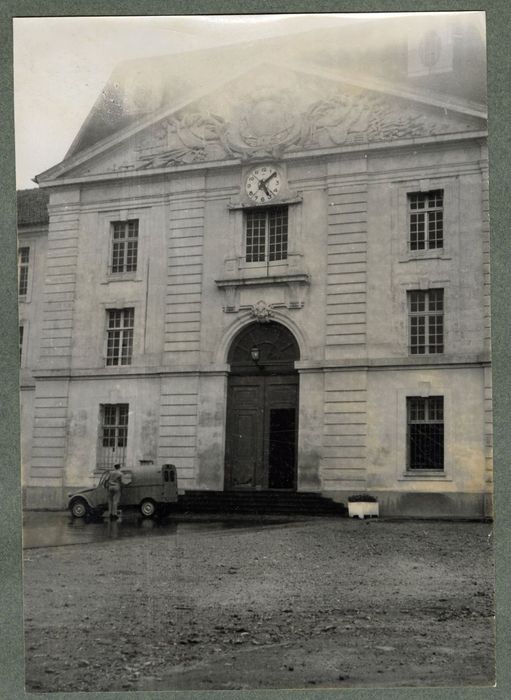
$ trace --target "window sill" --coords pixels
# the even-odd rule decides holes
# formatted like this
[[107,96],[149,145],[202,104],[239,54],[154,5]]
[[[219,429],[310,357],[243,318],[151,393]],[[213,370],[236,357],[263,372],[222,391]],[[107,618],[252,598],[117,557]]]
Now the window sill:
[[427,480],[452,481],[452,479],[446,475],[445,471],[440,470],[416,469],[418,470],[404,472],[398,480],[401,481],[406,481],[411,479],[416,480]]
[[140,282],[143,280],[139,277],[138,277],[136,272],[132,273],[109,273],[106,278],[101,284],[105,285],[114,282],[127,282],[125,281],[134,282]]
[[403,255],[398,258],[398,262],[401,263],[421,261],[436,260],[434,261],[443,260],[449,261],[453,258],[443,250],[436,252],[430,250],[428,251],[415,252],[409,251],[404,255]]
[[288,258],[285,258],[281,260],[263,261],[256,261],[248,262],[243,258],[238,259],[238,267],[239,271],[248,270],[260,270],[265,274],[267,270],[275,270],[275,268],[282,269],[287,269],[289,265]]
[[297,194],[291,193],[287,196],[282,195],[264,203],[258,204],[251,200],[238,198],[232,200],[227,206],[229,210],[237,210],[261,208],[267,208],[286,205],[299,204],[303,203],[303,197]]
[[288,251],[287,257],[282,260],[246,262],[245,257],[238,257],[226,258],[224,262],[222,274],[219,280],[220,284],[230,281],[239,284],[241,280],[254,279],[269,279],[274,280],[278,278],[301,276],[308,279],[308,274],[303,259],[303,255],[300,253]]
[[306,285],[310,283],[310,279],[308,273],[299,273],[285,272],[281,273],[277,272],[272,275],[257,276],[253,275],[249,276],[243,276],[232,278],[218,279],[214,281],[219,288],[266,285],[297,283],[301,285]]
[[445,351],[441,352],[431,353],[432,352],[418,353],[412,353],[409,349],[408,354],[408,355],[411,359],[422,358],[427,358],[429,359],[438,357],[441,358],[445,356],[446,355]]

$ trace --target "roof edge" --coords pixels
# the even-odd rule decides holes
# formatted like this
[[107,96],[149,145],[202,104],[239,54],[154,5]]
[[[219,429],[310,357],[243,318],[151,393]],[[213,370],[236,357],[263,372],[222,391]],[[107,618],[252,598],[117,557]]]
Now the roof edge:
[[107,136],[91,146],[68,157],[67,155],[57,164],[35,176],[33,180],[39,185],[52,176],[58,176],[96,156],[120,144],[124,141],[202,97],[244,75],[258,66],[267,65],[300,72],[315,77],[319,77],[360,88],[447,110],[467,116],[475,117],[487,121],[487,111],[484,105],[472,106],[446,100],[429,93],[404,90],[398,86],[378,81],[363,81],[348,78],[328,69],[310,67],[301,63],[274,62],[268,59],[256,60],[247,67],[234,72],[214,85],[208,85],[206,88],[195,90],[175,105],[162,107],[149,116],[145,116],[112,135]]

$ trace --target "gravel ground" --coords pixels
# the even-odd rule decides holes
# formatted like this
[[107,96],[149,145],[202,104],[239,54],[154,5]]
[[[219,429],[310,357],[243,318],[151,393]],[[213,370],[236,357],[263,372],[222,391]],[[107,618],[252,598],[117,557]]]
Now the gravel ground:
[[26,662],[26,687],[32,692],[194,689],[317,688],[321,687],[384,686],[492,685],[494,677],[493,560],[490,524],[467,522],[399,522],[320,518],[277,526],[173,532],[165,536],[26,550],[24,566]]

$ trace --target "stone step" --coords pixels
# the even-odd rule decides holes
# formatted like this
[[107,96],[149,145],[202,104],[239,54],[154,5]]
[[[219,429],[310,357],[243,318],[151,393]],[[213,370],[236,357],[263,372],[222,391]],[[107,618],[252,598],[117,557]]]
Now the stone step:
[[271,514],[329,515],[346,516],[347,510],[344,504],[335,502],[316,493],[279,491],[247,491],[231,492],[209,491],[188,491],[179,498],[178,510],[182,512],[206,513]]

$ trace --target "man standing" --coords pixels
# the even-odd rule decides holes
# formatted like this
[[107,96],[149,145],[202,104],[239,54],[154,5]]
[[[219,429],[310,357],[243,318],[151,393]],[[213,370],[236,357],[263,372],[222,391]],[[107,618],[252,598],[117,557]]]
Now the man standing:
[[110,471],[106,484],[108,493],[108,514],[111,519],[118,519],[118,507],[121,493],[122,475],[120,470],[121,464],[115,464],[114,469]]

